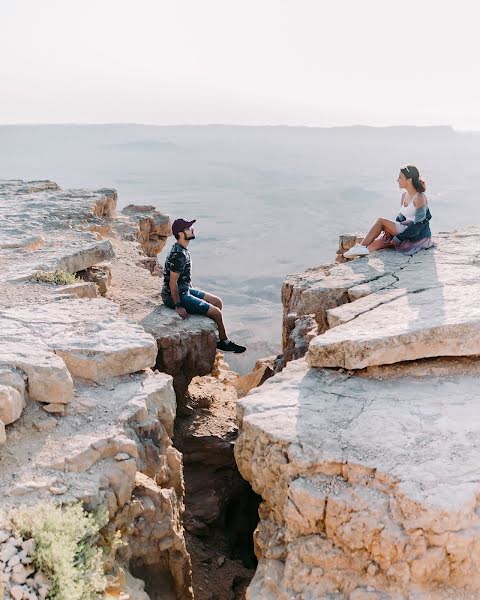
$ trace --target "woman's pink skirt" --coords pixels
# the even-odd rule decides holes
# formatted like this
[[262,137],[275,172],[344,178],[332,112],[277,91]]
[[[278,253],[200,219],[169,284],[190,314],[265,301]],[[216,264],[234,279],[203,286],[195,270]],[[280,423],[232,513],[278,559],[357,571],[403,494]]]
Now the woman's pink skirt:
[[416,241],[411,241],[407,240],[401,241],[398,245],[394,246],[395,250],[401,254],[410,256],[414,254],[423,249],[427,249],[433,247],[434,243],[431,237],[427,237]]
[[[411,256],[423,249],[427,249],[433,246],[435,244],[430,236],[416,241],[405,240],[396,245],[392,245],[393,236],[385,232],[368,247],[372,250],[379,250],[385,248],[391,247],[401,254]],[[397,227],[398,233],[401,233],[401,227]]]

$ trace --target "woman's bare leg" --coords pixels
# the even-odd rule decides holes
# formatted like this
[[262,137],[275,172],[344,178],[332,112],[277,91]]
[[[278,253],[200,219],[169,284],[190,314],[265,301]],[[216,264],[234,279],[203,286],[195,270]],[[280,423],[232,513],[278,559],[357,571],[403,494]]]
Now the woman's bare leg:
[[393,245],[391,240],[389,241],[385,240],[381,237],[377,239],[375,239],[370,245],[369,243],[368,249],[370,252],[387,248],[391,247]]
[[362,240],[361,245],[368,246],[384,231],[385,231],[393,236],[395,236],[397,233],[395,222],[384,218],[378,218],[375,222],[369,231],[364,239]]

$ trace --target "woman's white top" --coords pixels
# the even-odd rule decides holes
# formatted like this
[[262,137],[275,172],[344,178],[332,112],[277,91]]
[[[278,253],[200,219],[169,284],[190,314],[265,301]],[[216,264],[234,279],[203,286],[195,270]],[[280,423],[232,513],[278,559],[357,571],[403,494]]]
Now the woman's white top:
[[413,196],[413,197],[411,201],[410,201],[408,205],[404,205],[404,198],[402,198],[400,213],[409,221],[415,221],[415,216],[417,208],[415,207],[414,202],[414,201],[418,195],[418,193]]

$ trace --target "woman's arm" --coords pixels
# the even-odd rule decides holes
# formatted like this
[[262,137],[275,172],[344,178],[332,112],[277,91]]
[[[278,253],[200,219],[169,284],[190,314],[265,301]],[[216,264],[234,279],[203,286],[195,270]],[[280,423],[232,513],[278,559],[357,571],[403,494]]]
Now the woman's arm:
[[418,223],[426,219],[427,206],[427,202],[426,197],[422,192],[414,200],[414,205],[416,208],[415,217],[413,223]]

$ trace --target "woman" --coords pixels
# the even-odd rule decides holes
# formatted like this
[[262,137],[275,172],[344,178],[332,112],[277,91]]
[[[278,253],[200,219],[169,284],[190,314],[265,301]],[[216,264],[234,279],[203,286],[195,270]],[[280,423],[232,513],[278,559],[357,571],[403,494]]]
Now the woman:
[[342,255],[347,258],[368,255],[370,251],[393,247],[404,255],[412,255],[420,250],[429,248],[433,245],[429,223],[431,216],[425,194],[426,186],[425,182],[420,176],[418,169],[411,164],[401,169],[397,180],[400,188],[406,191],[402,194],[400,211],[394,222],[384,218],[377,219],[365,238],[359,243]]

